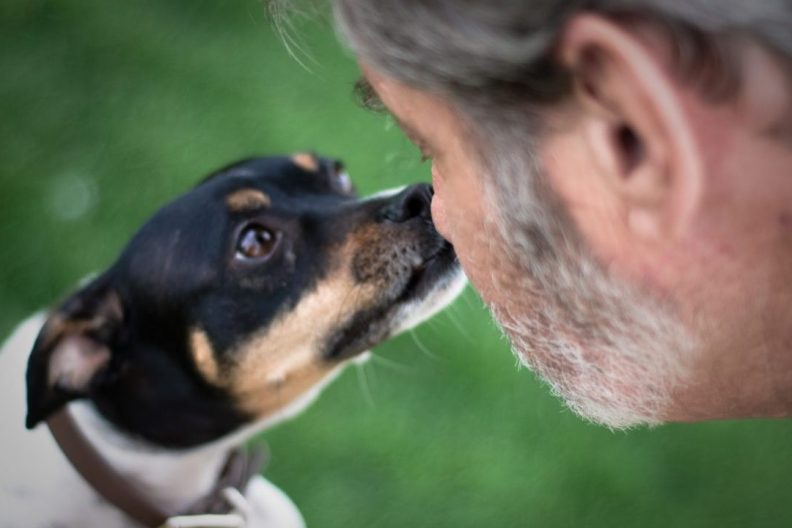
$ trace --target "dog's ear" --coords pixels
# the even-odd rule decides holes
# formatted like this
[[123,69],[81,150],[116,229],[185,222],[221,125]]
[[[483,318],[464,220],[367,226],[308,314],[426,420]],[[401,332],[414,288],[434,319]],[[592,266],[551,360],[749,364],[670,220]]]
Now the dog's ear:
[[113,351],[121,337],[125,318],[121,296],[101,278],[89,284],[66,300],[62,305],[51,313],[39,334],[29,358],[26,375],[27,389],[27,408],[26,427],[32,428],[58,410],[69,401],[87,396],[93,390],[112,377],[112,366],[119,362],[112,361]]

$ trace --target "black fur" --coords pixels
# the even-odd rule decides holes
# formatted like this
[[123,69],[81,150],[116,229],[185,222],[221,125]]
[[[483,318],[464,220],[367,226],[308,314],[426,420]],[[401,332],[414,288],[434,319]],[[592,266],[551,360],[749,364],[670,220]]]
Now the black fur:
[[[130,241],[115,264],[100,277],[68,299],[56,311],[34,347],[28,366],[28,427],[33,427],[72,399],[89,397],[105,417],[127,432],[159,445],[182,448],[212,441],[255,419],[237,407],[228,394],[204,380],[193,363],[189,345],[189,331],[199,326],[209,337],[221,365],[234,359],[226,356],[244,339],[266,327],[276,315],[293,308],[335,265],[335,252],[351,231],[367,223],[388,222],[407,233],[418,232],[422,251],[439,255],[443,270],[454,265],[453,250],[435,232],[428,215],[431,192],[426,185],[394,197],[360,202],[352,192],[342,190],[334,179],[341,167],[336,160],[320,159],[318,172],[303,170],[286,157],[246,159],[215,172],[192,190],[159,210]],[[95,306],[102,306],[109,294],[120,299],[121,316],[83,331],[88,338],[111,351],[111,360],[92,377],[89,384],[76,390],[65,390],[49,380],[50,356],[61,337],[54,323],[67,321],[66,329],[96,318]],[[267,261],[243,263],[234,258],[237,235],[251,221],[283,233],[276,252]],[[258,188],[271,199],[271,206],[251,212],[231,212],[224,200],[237,189]],[[341,341],[355,342],[353,333],[339,329],[339,339],[326,354],[325,361],[338,361],[351,354],[342,350]],[[399,295],[418,286],[408,284]],[[364,313],[355,324],[366,322]]]

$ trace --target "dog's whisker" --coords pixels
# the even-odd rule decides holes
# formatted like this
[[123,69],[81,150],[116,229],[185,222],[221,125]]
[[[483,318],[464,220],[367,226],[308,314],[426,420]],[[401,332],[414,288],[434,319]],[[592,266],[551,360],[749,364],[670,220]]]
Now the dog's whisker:
[[372,395],[364,369],[364,365],[360,364],[355,368],[359,384],[363,398],[366,402],[371,408],[375,408],[376,406],[375,402]]
[[[371,367],[368,371],[373,379],[375,384],[379,385],[379,381],[376,368]],[[372,353],[371,357],[374,357]]]
[[467,306],[468,309],[474,310],[478,310],[487,307],[479,297],[474,297],[480,301],[475,303],[474,303],[472,295],[466,295],[464,294],[459,296]]
[[410,329],[408,333],[412,338],[418,349],[425,355],[431,359],[437,361],[441,360],[440,356],[437,355],[430,351],[422,341],[418,338],[417,333],[414,329]]
[[472,343],[473,339],[469,332],[464,327],[459,319],[456,314],[453,313],[453,305],[444,312],[445,315],[449,321],[459,333],[463,338],[466,342]]
[[[416,369],[412,366],[406,365],[391,359],[375,354],[371,354],[371,360],[372,364],[378,364],[388,368],[395,371],[407,373],[415,373]],[[375,374],[376,372],[375,370],[371,371]]]

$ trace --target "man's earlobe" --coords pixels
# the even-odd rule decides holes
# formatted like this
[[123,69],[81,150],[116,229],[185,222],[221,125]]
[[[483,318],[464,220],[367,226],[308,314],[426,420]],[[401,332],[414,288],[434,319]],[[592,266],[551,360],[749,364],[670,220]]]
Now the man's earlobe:
[[630,30],[613,21],[594,15],[581,15],[571,20],[559,45],[560,58],[572,73],[583,133],[595,169],[605,182],[614,202],[620,205],[626,227],[641,238],[664,238],[677,236],[686,226],[698,201],[701,178],[700,160],[693,130],[684,109],[679,81],[665,69],[663,50],[653,49]]
[[87,396],[94,389],[110,379],[113,350],[117,347],[124,321],[124,311],[120,296],[101,277],[73,295],[52,313],[42,328],[29,358],[26,376],[27,388],[27,409],[26,427],[31,428],[58,410],[69,401]]

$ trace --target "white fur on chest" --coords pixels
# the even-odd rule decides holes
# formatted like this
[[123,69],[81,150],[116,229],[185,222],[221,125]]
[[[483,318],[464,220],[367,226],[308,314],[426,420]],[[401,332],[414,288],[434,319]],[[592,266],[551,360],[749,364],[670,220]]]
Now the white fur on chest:
[[[106,502],[84,482],[62,454],[44,425],[30,432],[24,428],[25,400],[25,370],[28,356],[45,318],[39,313],[20,325],[0,351],[0,415],[3,419],[0,455],[0,524],[4,528],[50,528],[61,526],[116,528],[138,526],[134,522]],[[131,442],[116,432],[95,413],[90,402],[72,403],[73,414],[93,444],[116,469],[140,481],[160,500],[163,507],[176,511],[196,500],[209,490],[229,448],[242,442],[241,436],[225,439],[208,446],[177,452],[165,451]],[[249,527],[302,527],[304,523],[298,511],[289,498],[276,487],[258,476],[249,484],[246,495],[254,514]]]

